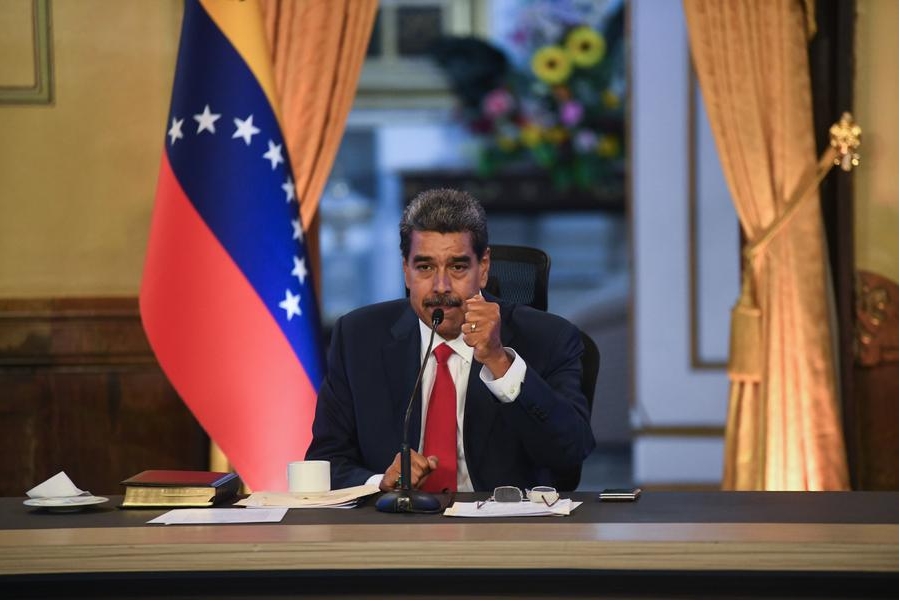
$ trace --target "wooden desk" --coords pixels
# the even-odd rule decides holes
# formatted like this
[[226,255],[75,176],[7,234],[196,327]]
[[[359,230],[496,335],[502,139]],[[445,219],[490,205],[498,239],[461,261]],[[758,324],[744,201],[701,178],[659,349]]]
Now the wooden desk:
[[[598,503],[594,493],[573,493],[583,504],[569,517],[478,519],[379,513],[371,503],[351,510],[291,510],[280,524],[201,526],[146,525],[163,511],[117,509],[118,496],[101,508],[63,515],[25,508],[22,498],[0,498],[0,583],[26,584],[34,592],[75,594],[72,587],[118,582],[113,596],[177,596],[200,591],[204,595],[236,595],[244,588],[251,597],[288,594],[360,596],[362,591],[400,596],[459,596],[461,585],[477,597],[493,594],[522,597],[667,595],[677,590],[695,597],[741,595],[786,597],[793,589],[806,595],[859,597],[861,592],[896,594],[898,567],[898,496],[896,492],[810,493],[688,493],[646,492],[636,503]],[[434,589],[436,582],[452,588]]]

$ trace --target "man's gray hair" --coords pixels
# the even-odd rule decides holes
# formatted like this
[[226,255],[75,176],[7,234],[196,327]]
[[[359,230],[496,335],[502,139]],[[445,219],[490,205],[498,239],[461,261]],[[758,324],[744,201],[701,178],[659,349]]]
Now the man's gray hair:
[[400,221],[400,249],[404,260],[409,259],[412,231],[447,233],[470,232],[474,252],[478,258],[482,258],[488,246],[488,231],[486,214],[481,204],[467,192],[445,188],[438,188],[424,191],[415,196],[405,209]]

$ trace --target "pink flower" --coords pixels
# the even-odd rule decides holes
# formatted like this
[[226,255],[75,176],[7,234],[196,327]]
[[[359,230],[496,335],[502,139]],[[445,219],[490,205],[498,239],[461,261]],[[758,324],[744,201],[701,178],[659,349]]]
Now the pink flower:
[[502,88],[498,88],[493,90],[484,98],[482,108],[484,114],[491,118],[498,118],[510,112],[514,106],[514,102],[513,98],[509,92]]
[[565,101],[560,107],[560,119],[563,124],[567,126],[573,126],[579,122],[583,116],[584,111],[583,107],[579,102],[573,101]]

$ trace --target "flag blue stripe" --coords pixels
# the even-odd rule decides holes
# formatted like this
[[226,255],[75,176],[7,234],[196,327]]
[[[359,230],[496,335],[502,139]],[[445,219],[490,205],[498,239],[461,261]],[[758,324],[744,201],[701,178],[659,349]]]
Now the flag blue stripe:
[[[323,378],[319,314],[310,273],[303,283],[293,274],[295,256],[310,266],[304,244],[293,236],[292,220],[299,220],[298,199],[288,202],[282,186],[291,176],[288,153],[274,112],[256,79],[241,57],[198,3],[188,0],[185,11],[170,112],[166,127],[171,128],[174,120],[183,120],[180,138],[173,141],[167,134],[165,147],[175,175],[198,212],[250,282],[280,327],[316,389]],[[260,132],[252,137],[249,147],[242,138],[232,138],[236,130],[234,119],[246,120],[250,115]],[[215,132],[199,131],[194,115],[202,113],[207,103],[212,113],[222,115],[214,122]],[[279,306],[285,299],[287,292],[300,295],[299,308],[302,314],[288,317],[288,312]],[[270,161],[263,157],[269,147],[269,141],[281,146],[284,162],[273,169]],[[210,282],[209,295],[216,295],[215,282]]]

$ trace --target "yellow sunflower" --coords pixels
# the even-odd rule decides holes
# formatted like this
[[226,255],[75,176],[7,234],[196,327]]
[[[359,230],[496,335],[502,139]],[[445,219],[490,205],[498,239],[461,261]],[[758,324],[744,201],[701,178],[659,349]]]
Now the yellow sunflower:
[[535,124],[526,124],[521,131],[521,139],[522,143],[525,147],[532,148],[538,145],[542,139],[542,131],[541,127]]
[[543,81],[551,85],[559,84],[565,81],[571,73],[572,68],[572,64],[566,52],[560,46],[544,46],[535,52],[532,58],[531,67],[536,76]]
[[517,143],[515,138],[504,135],[500,135],[496,137],[496,142],[497,146],[500,150],[509,153],[516,149]]
[[568,137],[568,133],[566,129],[562,127],[556,126],[546,130],[545,135],[546,140],[554,145],[561,145]]
[[617,137],[613,135],[602,135],[598,141],[597,148],[597,152],[600,156],[608,158],[614,157],[618,155],[620,150],[619,141]]
[[573,63],[580,67],[589,67],[595,65],[603,58],[606,48],[606,43],[603,36],[588,26],[579,26],[571,31],[566,38],[565,43],[566,49]]

